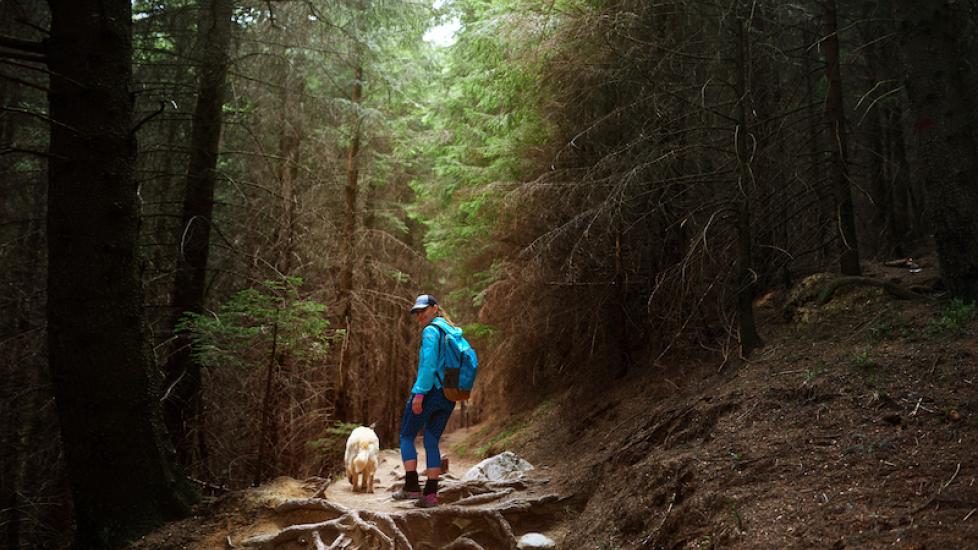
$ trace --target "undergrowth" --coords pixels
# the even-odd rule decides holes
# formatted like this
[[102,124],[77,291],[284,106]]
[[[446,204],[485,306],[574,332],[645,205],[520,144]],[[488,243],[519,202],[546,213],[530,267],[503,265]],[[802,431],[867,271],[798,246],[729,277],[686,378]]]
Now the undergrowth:
[[952,299],[945,308],[940,316],[929,322],[925,329],[925,333],[930,336],[958,336],[970,322],[975,318],[976,306],[974,302],[966,302],[961,299]]

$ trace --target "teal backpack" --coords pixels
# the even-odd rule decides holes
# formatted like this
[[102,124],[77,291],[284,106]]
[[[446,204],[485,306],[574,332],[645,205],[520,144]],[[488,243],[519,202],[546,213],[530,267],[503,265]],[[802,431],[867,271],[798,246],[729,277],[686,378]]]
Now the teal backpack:
[[477,374],[478,359],[475,351],[462,335],[455,335],[436,323],[430,323],[442,333],[442,337],[439,343],[439,356],[440,366],[439,371],[444,374],[437,374],[445,395],[450,401],[464,401],[470,398]]

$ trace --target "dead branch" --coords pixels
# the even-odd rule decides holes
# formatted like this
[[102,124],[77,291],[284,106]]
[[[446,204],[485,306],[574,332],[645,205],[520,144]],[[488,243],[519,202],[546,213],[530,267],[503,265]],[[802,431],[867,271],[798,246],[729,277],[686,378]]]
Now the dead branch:
[[454,505],[461,506],[483,504],[500,499],[512,493],[515,489],[509,488],[499,491],[470,496],[454,502]]
[[29,41],[1,35],[0,36],[0,46],[7,48],[19,50],[23,52],[33,53],[43,55],[46,51],[43,43],[39,42]]

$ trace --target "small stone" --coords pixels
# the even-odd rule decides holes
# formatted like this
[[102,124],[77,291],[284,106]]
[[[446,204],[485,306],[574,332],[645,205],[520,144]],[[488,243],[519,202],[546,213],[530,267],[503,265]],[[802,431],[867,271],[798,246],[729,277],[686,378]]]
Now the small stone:
[[961,420],[961,414],[956,410],[953,409],[948,412],[947,416],[951,421],[956,422]]
[[556,548],[556,543],[548,537],[539,533],[526,533],[519,539],[517,547],[520,550],[545,549],[551,549]]

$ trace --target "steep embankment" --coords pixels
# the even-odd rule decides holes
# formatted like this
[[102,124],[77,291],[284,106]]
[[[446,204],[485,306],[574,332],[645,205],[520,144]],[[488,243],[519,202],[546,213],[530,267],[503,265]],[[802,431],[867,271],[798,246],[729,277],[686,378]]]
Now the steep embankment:
[[745,364],[734,361],[691,364],[649,372],[566,397],[536,412],[536,419],[508,443],[522,447],[532,461],[556,463],[554,488],[575,496],[576,510],[562,548],[978,548],[978,344],[974,308],[958,303],[894,300],[880,288],[842,288],[828,304],[793,307],[790,321],[778,321],[784,309],[769,302],[765,307],[767,346]]
[[[973,306],[931,300],[897,300],[878,287],[844,287],[824,306],[794,300],[787,321],[777,295],[759,307],[768,344],[749,361],[691,360],[569,390],[540,404],[536,409],[453,434],[443,445],[457,475],[475,459],[504,450],[516,451],[537,465],[532,484],[455,490],[446,499],[468,506],[445,506],[436,515],[424,515],[384,499],[399,477],[394,454],[389,456],[378,495],[345,495],[346,481],[332,485],[325,501],[308,504],[322,482],[303,483],[285,478],[262,488],[238,493],[201,508],[201,514],[147,537],[136,548],[209,548],[240,544],[256,535],[277,533],[289,526],[331,521],[342,530],[363,520],[406,535],[415,548],[439,548],[452,539],[455,548],[500,548],[514,534],[539,529],[558,539],[561,548],[978,548],[978,329]],[[267,548],[317,548],[309,530],[305,534]],[[376,536],[350,547],[368,548]],[[814,279],[814,288],[824,286],[824,280]],[[474,547],[461,539],[480,540]]]

